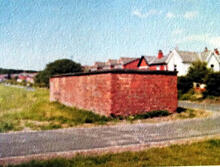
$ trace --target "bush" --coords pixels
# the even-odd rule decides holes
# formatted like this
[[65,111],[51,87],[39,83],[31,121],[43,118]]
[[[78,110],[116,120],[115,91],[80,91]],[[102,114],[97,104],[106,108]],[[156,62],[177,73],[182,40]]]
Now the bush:
[[180,97],[184,94],[188,92],[193,86],[193,81],[191,80],[186,76],[180,76],[182,77],[178,77],[178,81],[177,85],[178,91],[178,96]]
[[188,93],[184,94],[180,97],[180,100],[190,100],[192,95]]
[[188,91],[191,91],[193,87],[193,82],[202,83],[206,83],[208,75],[212,73],[212,70],[207,67],[207,63],[199,61],[195,61],[197,62],[193,62],[189,69],[189,70],[186,76],[184,76],[178,77],[178,86],[177,84],[178,90],[178,98],[183,100],[196,99],[196,97],[190,97],[193,95],[193,91],[192,94]]
[[117,116],[113,114],[111,114],[111,118],[114,120],[115,119],[122,120],[124,119],[132,121],[134,120],[141,119],[153,118],[153,117],[168,116],[170,113],[168,111],[164,110],[157,110],[159,111],[154,111],[146,112],[142,114],[141,114],[126,116],[117,115]]
[[157,111],[153,111],[147,112],[143,114],[138,114],[134,116],[132,117],[134,117],[133,120],[140,119],[144,119],[156,117],[164,116],[168,116],[170,113],[168,111],[164,110],[159,110]]
[[204,94],[206,96],[220,96],[220,72],[216,72],[214,73],[210,73],[207,78],[206,81],[206,86],[207,84],[206,91]]
[[216,147],[220,147],[220,140],[212,140],[214,139],[208,141],[211,146]]
[[189,70],[186,76],[187,76],[187,77],[190,81],[200,83],[204,83],[206,78],[207,78],[208,74],[209,74],[213,71],[207,67],[207,63],[206,62],[196,61],[194,62],[193,62],[191,66],[190,65]]
[[186,109],[181,107],[178,107],[176,111],[177,113],[181,113],[186,111]]
[[0,122],[0,132],[3,132],[12,130],[14,127],[13,123],[9,122]]
[[189,91],[188,89],[188,92],[182,95],[179,99],[182,100],[192,100],[194,93],[194,91],[192,87]]

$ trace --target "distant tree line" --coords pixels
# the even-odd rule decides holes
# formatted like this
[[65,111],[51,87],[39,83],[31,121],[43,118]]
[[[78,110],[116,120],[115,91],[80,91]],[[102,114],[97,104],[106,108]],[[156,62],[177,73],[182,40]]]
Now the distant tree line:
[[29,70],[15,69],[8,69],[0,68],[0,74],[15,74],[25,72],[30,73],[34,73],[38,71],[33,70]]

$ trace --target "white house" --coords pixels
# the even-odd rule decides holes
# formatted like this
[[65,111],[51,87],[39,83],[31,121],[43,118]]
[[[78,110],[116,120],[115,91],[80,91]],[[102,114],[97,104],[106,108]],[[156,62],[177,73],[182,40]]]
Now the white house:
[[218,50],[215,49],[214,52],[210,53],[206,60],[206,61],[208,65],[208,67],[212,68],[214,71],[220,71],[220,55],[218,51]]
[[175,49],[172,51],[170,53],[167,60],[166,61],[168,69],[168,70],[172,71],[176,70],[178,71],[178,75],[181,76],[186,75],[191,64],[196,61],[200,61],[207,62],[208,67],[212,68],[215,71],[220,71],[220,55],[217,49],[213,50],[215,51],[210,51],[206,48],[203,52],[198,52],[182,51]]

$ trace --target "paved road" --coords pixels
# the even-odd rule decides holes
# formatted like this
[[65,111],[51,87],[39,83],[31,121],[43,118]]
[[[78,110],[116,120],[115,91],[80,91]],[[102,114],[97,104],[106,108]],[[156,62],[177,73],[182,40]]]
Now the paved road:
[[44,153],[53,152],[58,152],[80,150],[98,148],[105,148],[113,146],[128,146],[134,144],[146,144],[156,142],[172,140],[186,138],[199,136],[203,136],[215,134],[220,134],[220,115],[218,114],[212,117],[204,119],[200,119],[186,120],[162,123],[154,124],[147,123],[145,124],[136,124],[120,125],[105,127],[83,128],[77,128],[58,130],[45,131],[33,132],[0,134],[0,159],[7,157],[21,156]]
[[187,108],[196,109],[206,110],[213,111],[220,111],[220,104],[213,104],[199,103],[187,101],[179,101],[178,104],[179,107]]

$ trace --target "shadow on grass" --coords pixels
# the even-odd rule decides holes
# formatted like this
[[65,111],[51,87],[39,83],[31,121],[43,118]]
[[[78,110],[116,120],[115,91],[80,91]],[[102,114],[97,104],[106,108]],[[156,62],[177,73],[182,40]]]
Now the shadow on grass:
[[187,109],[186,108],[178,107],[176,111],[177,113],[181,113],[186,111]]

